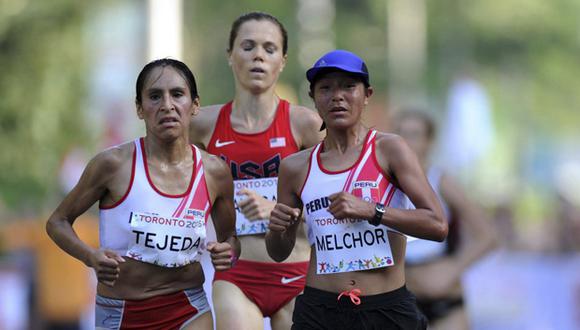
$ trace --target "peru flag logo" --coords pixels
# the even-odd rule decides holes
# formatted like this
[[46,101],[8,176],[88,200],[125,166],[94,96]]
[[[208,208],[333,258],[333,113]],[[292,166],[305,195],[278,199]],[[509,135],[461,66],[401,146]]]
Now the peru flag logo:
[[203,219],[205,216],[205,211],[201,210],[193,209],[187,209],[184,214],[183,218],[189,220],[194,220],[197,218],[199,219]]
[[355,181],[352,185],[351,193],[355,196],[364,200],[368,202],[379,202],[379,191],[377,182],[373,181]]

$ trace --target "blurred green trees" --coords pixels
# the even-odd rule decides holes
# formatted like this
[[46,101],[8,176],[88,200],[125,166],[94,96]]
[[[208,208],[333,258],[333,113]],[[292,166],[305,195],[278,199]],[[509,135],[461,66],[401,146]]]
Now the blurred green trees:
[[[487,89],[491,96],[498,137],[507,148],[503,151],[510,161],[501,160],[525,180],[531,172],[520,170],[529,159],[514,151],[549,147],[561,139],[577,139],[580,131],[580,64],[578,60],[580,48],[580,0],[519,0],[499,1],[425,0],[427,12],[427,69],[422,82],[435,113],[443,115],[448,85],[455,76],[465,70],[478,79]],[[0,0],[0,151],[0,210],[37,210],[43,208],[46,200],[57,191],[56,180],[60,161],[72,146],[92,147],[82,107],[87,97],[87,54],[91,52],[90,43],[83,40],[83,30],[92,7],[88,2],[65,0]],[[280,81],[298,90],[304,81],[304,69],[298,61],[299,25],[297,17],[298,1],[269,2],[256,0],[224,1],[200,1],[184,1],[184,58],[196,74],[203,104],[223,102],[233,97],[233,79],[226,60],[227,39],[231,22],[241,13],[254,10],[266,11],[280,18],[289,31],[289,61]],[[383,0],[336,0],[335,5],[334,42],[337,47],[355,50],[367,59],[375,89],[381,93],[388,92],[391,83],[386,64],[387,23],[387,3]],[[552,141],[540,146],[536,142],[541,139]]]
[[47,195],[56,191],[54,187],[61,159],[70,146],[82,144],[86,139],[81,103],[85,93],[83,71],[84,66],[83,59],[82,26],[87,7],[86,2],[61,0],[51,1],[32,0],[28,1],[7,0],[0,3],[0,96],[0,203],[9,210],[32,211],[42,208]]
[[580,11],[580,2],[573,0],[542,1],[538,0],[514,0],[497,2],[480,0],[471,1],[451,0],[428,2],[429,14],[429,54],[431,75],[437,75],[439,85],[431,87],[441,90],[457,69],[464,65],[471,66],[474,75],[488,86],[493,95],[495,112],[499,124],[507,130],[521,130],[524,135],[549,135],[556,138],[577,135],[580,130],[580,95],[577,91],[580,87],[580,68],[578,57],[580,50],[580,27],[577,22]]

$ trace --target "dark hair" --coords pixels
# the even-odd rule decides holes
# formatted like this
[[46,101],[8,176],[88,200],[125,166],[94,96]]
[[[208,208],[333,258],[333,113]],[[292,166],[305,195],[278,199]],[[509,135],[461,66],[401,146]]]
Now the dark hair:
[[405,109],[396,114],[395,117],[396,122],[400,122],[406,119],[416,119],[420,121],[425,125],[427,138],[430,140],[433,140],[437,134],[436,129],[436,123],[434,119],[430,114],[423,110],[417,109]]
[[271,22],[278,26],[282,36],[283,55],[286,55],[288,47],[288,37],[287,32],[285,28],[281,22],[275,17],[267,13],[261,12],[251,12],[242,15],[237,18],[233,23],[231,27],[229,39],[229,45],[227,51],[231,52],[235,40],[238,34],[240,26],[244,23],[248,21],[254,20],[259,21],[266,20]]
[[192,99],[195,99],[199,97],[196,83],[195,78],[193,74],[186,64],[180,61],[174,59],[164,58],[152,61],[145,65],[139,74],[137,79],[136,86],[136,103],[141,104],[142,100],[141,93],[144,87],[145,81],[152,70],[157,67],[165,67],[169,66],[173,68],[184,78],[188,85]]

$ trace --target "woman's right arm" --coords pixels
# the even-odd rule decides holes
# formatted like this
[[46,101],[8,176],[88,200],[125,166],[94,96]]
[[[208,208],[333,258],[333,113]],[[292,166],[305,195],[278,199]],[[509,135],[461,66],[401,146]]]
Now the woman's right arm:
[[281,262],[288,258],[294,247],[298,228],[302,217],[302,202],[299,196],[299,191],[302,186],[297,183],[303,183],[306,175],[304,169],[307,168],[307,162],[309,153],[303,151],[285,158],[281,163],[278,178],[277,203],[271,213],[268,229],[266,236],[266,245],[268,253],[273,260]]
[[81,240],[73,229],[73,224],[78,216],[82,214],[108,193],[108,186],[121,164],[121,159],[110,149],[101,153],[92,159],[85,169],[79,181],[72,191],[68,194],[49,218],[46,225],[46,232],[58,246],[70,255],[96,270],[98,279],[105,284],[112,285],[116,279],[118,262],[125,261],[110,251],[98,251],[88,245]]

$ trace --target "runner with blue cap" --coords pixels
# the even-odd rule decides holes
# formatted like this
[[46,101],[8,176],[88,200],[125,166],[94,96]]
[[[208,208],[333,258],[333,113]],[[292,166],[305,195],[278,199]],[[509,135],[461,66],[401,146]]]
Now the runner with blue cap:
[[[310,83],[310,94],[312,94],[312,89],[317,78],[323,74],[333,71],[344,71],[356,76],[360,77],[365,87],[370,88],[369,75],[367,67],[364,61],[354,53],[344,50],[335,50],[326,54],[317,61],[312,68],[307,71],[306,75],[307,79]],[[320,131],[326,129],[326,124],[324,121],[320,128]]]
[[[361,121],[361,115],[373,93],[366,64],[358,55],[344,50],[334,50],[321,57],[305,74],[310,84],[310,95],[327,128],[326,136],[322,143],[288,157],[281,162],[276,206],[272,211],[266,241],[268,252],[273,259],[280,262],[286,259],[293,249],[300,222],[304,219],[307,225],[311,254],[304,293],[296,298],[292,329],[426,329],[427,323],[417,306],[413,295],[406,289],[404,260],[407,235],[441,242],[446,237],[448,229],[440,203],[428,182],[417,158],[401,137],[366,128]],[[408,209],[407,196],[417,209]]]

